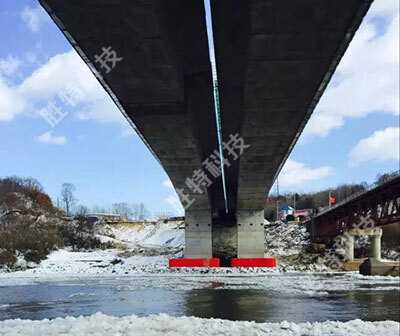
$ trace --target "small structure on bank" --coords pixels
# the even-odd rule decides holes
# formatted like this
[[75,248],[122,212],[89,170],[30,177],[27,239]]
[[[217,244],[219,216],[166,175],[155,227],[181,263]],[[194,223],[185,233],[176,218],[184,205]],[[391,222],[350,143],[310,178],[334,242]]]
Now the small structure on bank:
[[302,209],[296,210],[292,207],[288,205],[285,205],[279,213],[279,217],[281,221],[304,221],[304,220],[309,218],[313,214],[313,210],[311,209]]
[[115,214],[99,213],[92,213],[85,216],[92,222],[101,222],[109,224],[117,223],[122,222],[126,220],[123,216]]

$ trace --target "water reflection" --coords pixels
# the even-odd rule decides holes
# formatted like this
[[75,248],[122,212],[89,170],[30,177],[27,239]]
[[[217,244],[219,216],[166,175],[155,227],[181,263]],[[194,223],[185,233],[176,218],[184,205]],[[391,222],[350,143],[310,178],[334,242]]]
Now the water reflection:
[[399,303],[397,291],[367,292],[349,292],[339,293],[325,297],[305,297],[301,295],[280,295],[276,293],[269,293],[263,290],[198,290],[185,293],[185,302],[186,306],[185,315],[191,315],[206,318],[218,318],[234,320],[252,320],[258,322],[280,322],[284,320],[295,322],[317,321],[322,322],[328,320],[346,321],[359,318],[366,320],[392,320],[399,321]]
[[364,320],[379,321],[389,320],[400,321],[399,311],[400,309],[400,291],[366,291],[364,292],[347,292],[339,293],[338,296],[342,295],[346,299],[342,300],[348,305],[346,307],[342,307],[342,309],[348,310],[352,309],[359,318]]
[[196,290],[185,293],[185,315],[192,316],[190,315],[206,318],[218,318],[236,320],[247,320],[264,321],[266,316],[269,316],[270,300],[265,292],[256,290],[226,290],[222,289],[218,290]]

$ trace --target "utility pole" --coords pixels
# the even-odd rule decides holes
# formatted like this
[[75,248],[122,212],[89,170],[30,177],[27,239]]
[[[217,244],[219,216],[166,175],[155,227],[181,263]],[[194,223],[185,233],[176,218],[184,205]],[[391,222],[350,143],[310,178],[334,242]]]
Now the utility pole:
[[278,222],[280,218],[279,217],[279,206],[280,200],[277,200],[276,203],[276,216]]
[[293,198],[293,205],[295,211],[296,209],[296,193],[294,193]]
[[329,202],[329,210],[331,207],[331,189],[329,192],[328,204]]
[[279,198],[279,183],[278,176],[276,182],[277,180],[277,185],[276,183],[277,187],[277,195]]
[[276,219],[278,222],[280,218],[279,217],[279,202],[280,204],[279,195],[279,181],[277,176],[276,183],[277,189],[277,193],[276,210]]

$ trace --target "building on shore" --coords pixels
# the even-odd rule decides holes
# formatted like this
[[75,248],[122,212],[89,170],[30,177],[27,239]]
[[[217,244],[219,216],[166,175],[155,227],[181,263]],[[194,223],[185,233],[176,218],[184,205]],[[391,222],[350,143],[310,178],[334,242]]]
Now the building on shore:
[[90,221],[95,222],[100,222],[113,224],[111,223],[117,223],[122,222],[126,220],[123,216],[115,214],[99,213],[93,213],[91,214],[87,214],[86,216]]
[[296,210],[292,207],[287,205],[283,207],[279,213],[279,217],[281,221],[303,221],[309,218],[313,213],[313,209],[302,209]]

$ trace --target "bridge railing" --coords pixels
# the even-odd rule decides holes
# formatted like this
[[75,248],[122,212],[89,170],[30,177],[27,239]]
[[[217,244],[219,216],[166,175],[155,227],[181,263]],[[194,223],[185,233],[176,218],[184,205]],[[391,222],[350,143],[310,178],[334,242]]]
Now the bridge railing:
[[344,199],[327,209],[323,210],[316,215],[319,216],[333,210],[350,201],[374,189],[387,183],[400,176],[400,170],[387,174],[385,174],[385,180],[381,183],[379,180],[371,184],[364,189],[355,193]]

